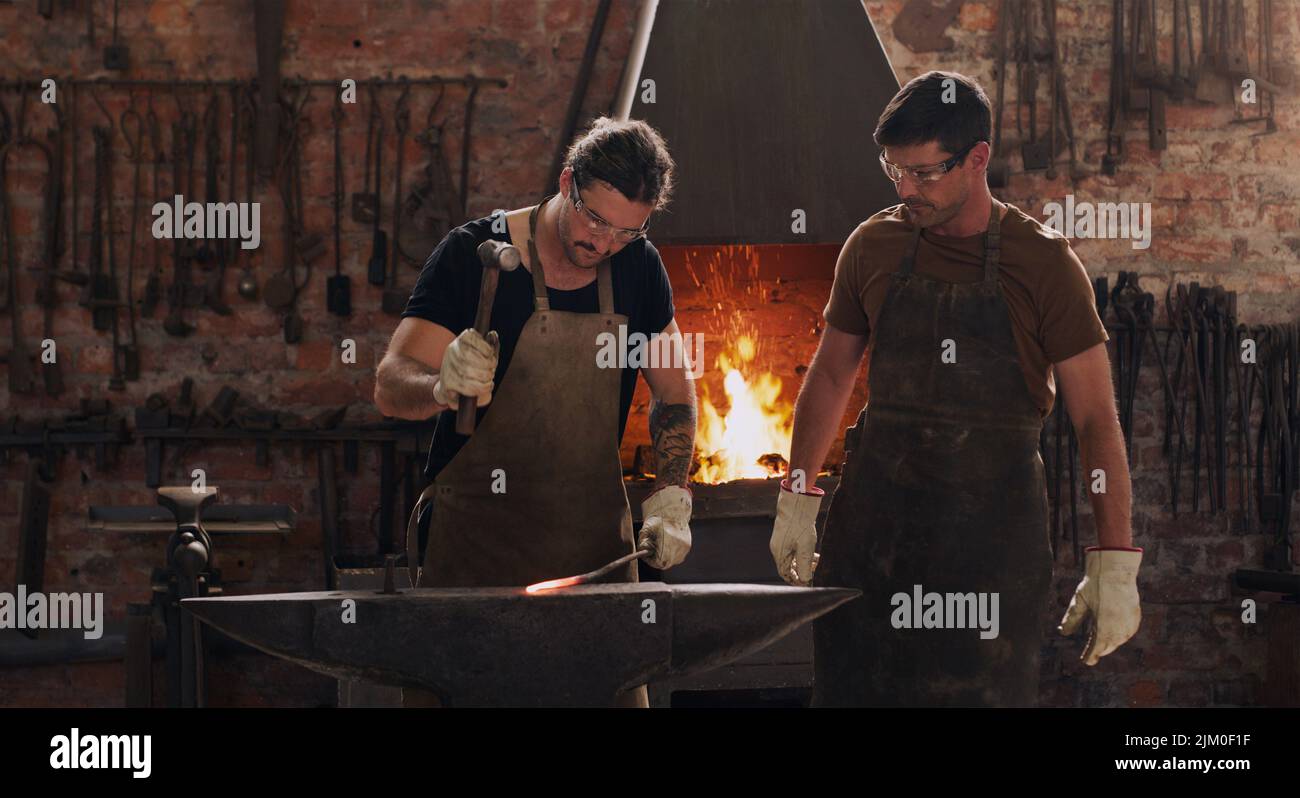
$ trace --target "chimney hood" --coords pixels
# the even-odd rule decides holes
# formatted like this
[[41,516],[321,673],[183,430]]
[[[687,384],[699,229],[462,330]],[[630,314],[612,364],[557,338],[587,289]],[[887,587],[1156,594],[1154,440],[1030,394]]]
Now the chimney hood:
[[[861,0],[659,0],[647,0],[641,16],[648,39],[639,75],[632,58],[624,75],[623,95],[634,91],[629,116],[647,121],[664,135],[678,165],[677,184],[671,204],[651,222],[655,244],[841,244],[861,221],[898,201],[893,184],[882,174],[872,136],[879,114],[900,86]],[[803,211],[806,230],[795,230],[796,211]],[[647,102],[646,80],[653,80],[654,102]]]

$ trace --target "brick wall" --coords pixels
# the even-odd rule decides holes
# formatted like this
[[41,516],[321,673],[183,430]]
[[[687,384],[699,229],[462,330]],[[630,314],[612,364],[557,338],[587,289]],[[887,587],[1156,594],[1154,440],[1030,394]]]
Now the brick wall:
[[[1105,136],[1110,2],[1059,3],[1061,48],[1084,164],[1094,175],[1078,182],[1017,173],[997,196],[1041,217],[1043,204],[1072,192],[1081,200],[1152,202],[1156,224],[1152,247],[1138,255],[1123,241],[1075,241],[1075,249],[1093,276],[1134,269],[1157,297],[1170,280],[1216,284],[1239,292],[1239,316],[1249,324],[1293,319],[1300,305],[1296,155],[1300,107],[1291,96],[1277,98],[1277,134],[1252,138],[1259,125],[1230,125],[1231,108],[1170,103],[1168,150],[1148,152],[1144,123],[1128,122],[1125,163],[1114,178],[1096,175]],[[469,196],[470,216],[530,204],[541,192],[596,0],[460,0],[356,3],[335,1],[289,3],[283,73],[321,78],[470,73],[507,79],[508,89],[483,89],[475,114]],[[1236,534],[1228,517],[1169,517],[1155,374],[1148,368],[1138,394],[1135,425],[1134,526],[1135,544],[1146,547],[1143,629],[1134,641],[1093,670],[1076,663],[1078,642],[1053,640],[1044,651],[1044,705],[1247,704],[1258,702],[1264,662],[1264,629],[1242,625],[1227,579],[1233,568],[1260,563],[1261,536]],[[105,335],[93,331],[70,286],[63,285],[55,335],[67,357],[68,392],[60,399],[4,396],[4,409],[27,420],[65,415],[83,398],[109,396],[119,414],[192,375],[200,407],[226,382],[270,406],[308,414],[352,401],[349,421],[377,418],[370,404],[373,368],[396,322],[379,311],[379,292],[363,283],[371,234],[345,216],[343,258],[354,285],[354,315],[345,321],[324,312],[323,274],[314,275],[301,304],[307,331],[299,346],[282,344],[277,313],[234,296],[232,275],[225,294],[238,313],[227,320],[203,311],[196,335],[181,341],[161,332],[162,314],[140,321],[143,378],[118,395],[105,391],[111,363]],[[150,568],[161,564],[163,541],[145,536],[93,536],[85,530],[88,504],[153,504],[143,484],[143,451],[126,447],[117,468],[105,471],[70,456],[61,463],[51,516],[46,590],[104,590],[111,619],[122,619],[126,602],[147,600]],[[178,482],[201,466],[230,502],[285,502],[299,511],[291,537],[224,545],[219,555],[232,592],[317,588],[319,522],[314,462],[292,446],[275,450],[266,469],[251,464],[252,447],[208,446],[167,467],[165,481]],[[243,2],[157,2],[124,8],[120,35],[132,49],[132,77],[249,78],[255,74],[252,21]],[[738,307],[765,336],[760,363],[781,378],[790,403],[815,344],[834,259],[831,251],[762,253],[758,281],[741,296]],[[7,33],[0,71],[5,77],[98,76],[111,19],[97,18],[95,46],[87,44],[84,13],[58,15],[46,23],[27,4],[0,5],[0,27]],[[991,91],[996,3],[967,2],[952,30],[953,52],[915,55],[894,39],[890,24],[903,1],[865,3],[901,82],[934,67],[977,76]],[[0,681],[0,705],[117,705],[122,700],[121,664],[6,670]],[[294,669],[299,679],[276,678],[287,671],[260,658],[213,667],[213,694],[225,703],[317,704],[329,702],[333,683]],[[308,226],[326,235],[332,225],[329,104],[315,101],[305,163]],[[342,488],[344,552],[373,552],[372,515],[378,504],[378,463],[373,449],[363,449],[361,473]],[[583,116],[608,109],[634,26],[635,2],[615,0]],[[720,323],[706,292],[692,284],[685,266],[691,253],[665,249],[683,329],[715,332]],[[12,575],[23,457],[4,467],[0,504],[0,585]],[[21,263],[34,263],[37,167],[28,162],[12,167]],[[265,184],[259,188],[268,240],[252,259],[260,279],[279,269],[279,196]],[[364,102],[346,130],[344,153],[349,192],[355,190],[364,164]],[[1300,8],[1275,3],[1274,36],[1278,55],[1294,53]],[[447,152],[457,173],[463,89],[451,89]],[[1063,608],[1078,577],[1066,554],[1058,560],[1053,615]],[[119,161],[115,176],[119,232],[129,211],[130,169]],[[643,386],[624,443],[624,461],[645,437]],[[349,336],[359,343],[356,365],[341,364],[335,347]],[[29,342],[40,327],[41,309],[26,302],[22,318]],[[101,99],[113,114],[125,106],[124,93],[105,90]],[[417,172],[421,151],[408,141],[407,187]],[[413,96],[412,122],[422,123],[428,97]],[[20,295],[30,297],[36,273],[21,269]],[[86,125],[98,112],[83,91],[80,114]],[[82,175],[90,175],[89,135],[82,138]],[[175,106],[161,95],[154,100],[165,123]],[[710,370],[704,382],[719,397],[720,376]],[[1082,537],[1094,534],[1085,501]],[[386,146],[385,174],[392,175],[392,138]],[[412,285],[416,271],[402,268],[400,284]],[[211,363],[200,355],[206,344],[218,354]],[[136,269],[149,252],[141,239]],[[117,255],[125,269],[125,237]],[[848,412],[863,402],[860,387]]]

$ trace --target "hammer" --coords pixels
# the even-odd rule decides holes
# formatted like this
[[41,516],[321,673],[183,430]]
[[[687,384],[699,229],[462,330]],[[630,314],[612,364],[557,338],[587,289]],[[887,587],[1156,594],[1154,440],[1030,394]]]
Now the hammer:
[[[489,332],[490,318],[501,270],[512,271],[521,264],[520,251],[512,245],[496,240],[486,240],[478,247],[477,253],[483,268],[478,305],[473,329],[484,337]],[[462,435],[471,435],[476,427],[477,396],[460,396],[457,412],[456,431]]]

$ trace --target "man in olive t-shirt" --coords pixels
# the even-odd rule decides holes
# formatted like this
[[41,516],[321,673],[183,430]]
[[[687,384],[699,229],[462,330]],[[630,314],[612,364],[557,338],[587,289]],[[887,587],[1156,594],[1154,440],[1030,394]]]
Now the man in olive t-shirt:
[[[1088,274],[1064,237],[1008,203],[1001,221],[1002,252],[999,270],[1026,385],[1044,418],[1051,412],[1056,391],[1051,367],[1110,339],[1094,307],[1094,294]],[[825,320],[837,330],[867,337],[912,231],[904,204],[874,214],[855,229],[841,251],[829,301],[824,312]],[[927,230],[921,239],[916,256],[916,271],[951,283],[976,283],[982,276],[981,242],[979,236],[955,237]]]

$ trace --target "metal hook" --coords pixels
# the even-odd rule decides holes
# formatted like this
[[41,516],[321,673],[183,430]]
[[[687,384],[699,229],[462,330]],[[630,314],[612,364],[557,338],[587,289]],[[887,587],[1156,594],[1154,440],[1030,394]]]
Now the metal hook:
[[[118,125],[124,139],[127,143],[128,153],[128,160],[133,163],[141,160],[142,152],[142,145],[144,125],[140,115],[134,108],[134,91],[129,94],[129,106],[122,112]],[[134,119],[135,138],[129,133],[127,123],[128,119]]]
[[115,123],[111,114],[100,100],[97,89],[98,81],[92,85],[90,93],[94,102],[99,108],[101,112],[104,116],[110,129],[114,127]]
[[405,133],[409,128],[409,96],[411,88],[406,76],[402,75],[400,78],[402,89],[397,102],[395,110],[395,128],[400,133]]
[[434,126],[433,121],[437,111],[446,94],[447,85],[444,81],[438,84],[439,90],[436,98],[430,107],[426,117],[426,130],[432,130]]

